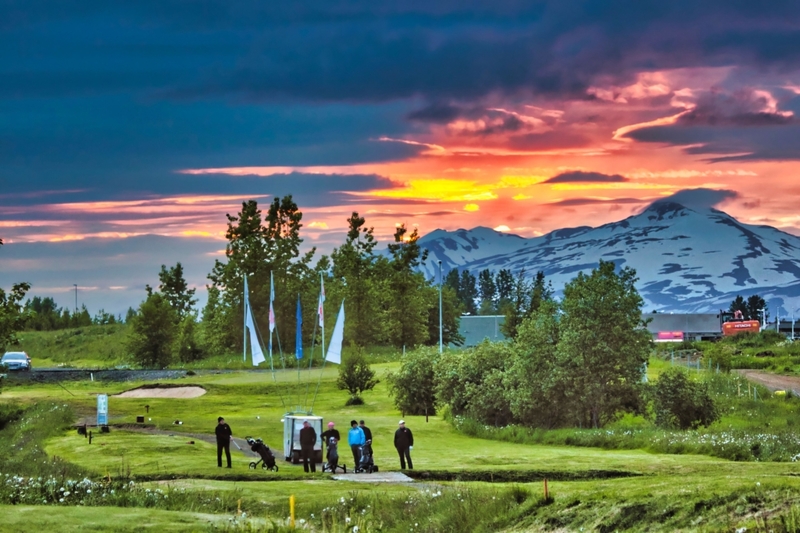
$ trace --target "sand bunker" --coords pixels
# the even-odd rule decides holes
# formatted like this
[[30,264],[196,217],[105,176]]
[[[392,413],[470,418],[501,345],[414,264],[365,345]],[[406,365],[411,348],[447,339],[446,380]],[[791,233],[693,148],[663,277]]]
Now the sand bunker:
[[118,398],[195,398],[205,394],[206,390],[198,386],[182,386],[180,387],[142,387],[126,391],[114,396]]

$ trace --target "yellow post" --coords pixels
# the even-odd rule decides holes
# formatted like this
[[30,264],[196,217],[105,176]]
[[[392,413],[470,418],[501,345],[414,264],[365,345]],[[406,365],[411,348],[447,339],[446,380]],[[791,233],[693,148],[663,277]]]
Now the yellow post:
[[295,526],[295,497],[294,495],[290,495],[289,504],[290,502],[290,527],[294,528]]

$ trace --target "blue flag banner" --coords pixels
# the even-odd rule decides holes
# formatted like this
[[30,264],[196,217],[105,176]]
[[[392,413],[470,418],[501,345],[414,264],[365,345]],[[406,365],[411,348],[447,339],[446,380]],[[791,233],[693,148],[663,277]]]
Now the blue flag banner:
[[296,359],[303,359],[302,333],[302,325],[303,321],[301,304],[300,300],[300,296],[298,295],[296,314]]

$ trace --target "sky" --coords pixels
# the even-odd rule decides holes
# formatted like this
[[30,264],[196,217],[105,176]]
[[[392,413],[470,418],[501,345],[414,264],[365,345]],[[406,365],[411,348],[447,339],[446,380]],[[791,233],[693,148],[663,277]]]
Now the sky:
[[387,2],[344,0],[278,2],[213,0],[52,1],[6,0],[0,4],[0,239],[0,288],[21,280],[33,283],[32,295],[53,296],[60,305],[73,307],[77,284],[79,304],[120,314],[143,299],[145,284],[156,285],[159,267],[180,261],[202,301],[207,274],[225,249],[226,213],[235,214],[248,198],[264,204],[291,193],[303,212],[303,244],[326,253],[343,240],[349,214],[357,210],[386,242],[401,222],[421,232],[484,226],[531,237],[564,227],[605,224],[638,212],[654,200],[691,189],[711,189],[712,204],[749,224],[767,224],[800,236],[798,164],[800,146],[800,2],[777,0],[766,5],[750,1],[581,1],[455,0]]

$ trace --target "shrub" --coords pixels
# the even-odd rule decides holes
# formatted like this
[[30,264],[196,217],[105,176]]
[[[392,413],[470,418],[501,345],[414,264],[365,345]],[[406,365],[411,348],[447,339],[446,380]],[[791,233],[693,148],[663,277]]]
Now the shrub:
[[340,367],[337,385],[340,390],[346,390],[350,393],[350,397],[345,405],[360,405],[364,403],[360,396],[364,391],[371,390],[380,382],[375,379],[375,373],[366,361],[361,349],[357,349],[353,354],[348,357]]
[[439,358],[438,348],[425,347],[407,353],[402,357],[400,369],[395,373],[390,373],[387,377],[395,405],[403,414],[420,415],[432,415],[436,414],[435,399],[435,365]]
[[686,371],[675,366],[662,373],[652,389],[655,403],[655,421],[657,425],[667,428],[688,429],[695,429],[701,426],[708,426],[720,418],[720,414],[714,401],[710,395],[706,384],[690,380]]

